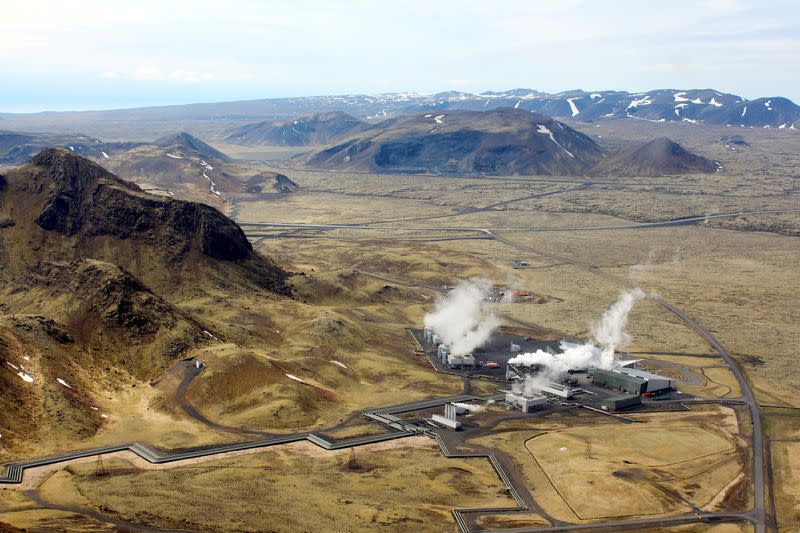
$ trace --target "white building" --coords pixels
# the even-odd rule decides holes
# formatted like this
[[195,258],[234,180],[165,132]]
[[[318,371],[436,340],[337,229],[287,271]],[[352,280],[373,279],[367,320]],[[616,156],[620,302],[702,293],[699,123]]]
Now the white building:
[[573,389],[556,383],[549,383],[545,384],[538,384],[533,387],[541,393],[556,396],[565,399],[571,399],[574,394]]
[[506,403],[513,406],[518,407],[524,412],[529,412],[535,409],[544,407],[548,400],[542,396],[526,396],[520,393],[507,392],[505,398]]

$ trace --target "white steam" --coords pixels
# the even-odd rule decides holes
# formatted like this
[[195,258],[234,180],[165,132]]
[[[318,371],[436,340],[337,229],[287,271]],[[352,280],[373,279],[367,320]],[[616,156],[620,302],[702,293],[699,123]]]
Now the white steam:
[[473,404],[467,403],[459,403],[455,402],[452,404],[459,408],[464,409],[469,412],[474,414],[482,412],[486,410],[486,406],[482,405]]
[[492,284],[489,280],[482,278],[474,278],[461,282],[446,295],[437,302],[435,310],[425,316],[424,324],[431,329],[449,348],[451,353],[455,355],[462,355],[470,353],[485,343],[499,324],[498,320],[491,310],[491,305],[488,298]]
[[617,301],[602,315],[598,321],[593,324],[592,329],[593,338],[596,343],[605,348],[613,350],[617,347],[623,347],[630,343],[630,335],[625,331],[628,321],[628,316],[635,302],[646,297],[646,293],[638,287],[628,291],[622,291],[619,296]]
[[538,382],[556,381],[561,375],[571,369],[594,367],[608,369],[613,365],[615,349],[625,347],[631,340],[625,329],[628,322],[628,316],[635,302],[646,297],[646,293],[638,288],[621,292],[618,299],[592,326],[593,342],[581,344],[562,342],[560,346],[561,353],[554,355],[541,349],[531,353],[523,353],[509,360],[510,364],[529,366],[540,365],[542,369],[534,376],[527,376],[524,383],[516,384],[513,390],[530,394]]

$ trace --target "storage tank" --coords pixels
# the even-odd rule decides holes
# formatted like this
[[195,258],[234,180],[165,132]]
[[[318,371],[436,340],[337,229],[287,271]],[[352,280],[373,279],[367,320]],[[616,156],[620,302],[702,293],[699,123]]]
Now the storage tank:
[[450,352],[449,348],[445,345],[444,346],[443,344],[438,346],[437,353],[439,360],[443,363],[447,362],[447,358],[450,353]]

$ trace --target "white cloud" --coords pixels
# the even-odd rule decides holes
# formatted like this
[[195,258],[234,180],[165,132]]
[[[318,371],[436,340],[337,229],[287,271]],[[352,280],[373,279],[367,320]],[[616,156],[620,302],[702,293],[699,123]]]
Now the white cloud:
[[668,3],[650,3],[645,10],[640,2],[621,0],[612,4],[583,0],[565,0],[542,2],[451,0],[392,3],[357,1],[325,2],[321,0],[264,3],[253,0],[229,0],[222,4],[205,0],[106,2],[97,0],[54,1],[30,0],[5,2],[0,20],[0,69],[5,79],[14,79],[21,94],[32,93],[25,87],[39,88],[54,78],[68,78],[89,96],[96,84],[119,84],[132,80],[155,94],[167,87],[185,88],[186,102],[198,97],[190,87],[228,87],[214,94],[223,99],[241,98],[243,90],[260,91],[263,96],[403,90],[432,91],[451,89],[476,91],[524,86],[555,92],[570,88],[609,89],[709,86],[735,91],[747,97],[781,94],[800,99],[798,74],[787,74],[800,60],[800,13],[790,0],[765,0],[757,5],[735,0],[674,0]]

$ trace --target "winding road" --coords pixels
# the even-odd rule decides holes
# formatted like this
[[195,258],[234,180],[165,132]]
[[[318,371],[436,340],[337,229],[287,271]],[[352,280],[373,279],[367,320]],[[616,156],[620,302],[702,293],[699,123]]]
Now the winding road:
[[[190,407],[183,406],[191,416],[219,429],[259,435],[256,440],[170,452],[164,451],[136,442],[76,451],[10,464],[0,483],[21,483],[26,469],[66,462],[77,459],[128,450],[151,463],[165,463],[243,450],[266,447],[305,440],[327,450],[347,448],[415,435],[426,434],[436,439],[446,457],[487,457],[517,504],[514,508],[490,509],[458,509],[453,511],[454,518],[463,532],[471,531],[464,517],[471,514],[490,514],[494,512],[518,512],[534,509],[544,515],[507,459],[489,451],[473,454],[453,454],[440,433],[394,420],[393,414],[435,407],[451,401],[463,401],[477,398],[468,394],[445,398],[438,398],[355,413],[350,417],[363,415],[385,423],[394,429],[390,432],[334,441],[311,431],[288,435],[272,435],[262,432],[218,425]],[[741,521],[753,522],[756,533],[766,532],[763,429],[758,403],[745,377],[734,360],[721,344],[697,322],[662,298],[656,298],[656,302],[677,317],[702,338],[726,364],[735,375],[743,396],[737,399],[718,399],[720,403],[739,403],[747,405],[752,423],[752,479],[754,487],[754,506],[751,511],[739,513],[696,513],[660,518],[618,521],[592,524],[565,524],[551,519],[551,526],[498,531],[530,532],[579,530],[620,531],[634,528],[660,527],[698,522]],[[693,224],[711,219],[752,215],[800,212],[800,209],[788,209],[712,214],[660,222],[612,226],[565,228],[521,228],[415,227],[387,225],[379,222],[367,224],[306,224],[278,222],[238,222],[243,226],[251,228],[261,227],[330,230],[336,229],[477,232],[511,247],[554,259],[560,263],[574,266],[619,285],[631,287],[631,282],[584,263],[513,241],[497,233],[510,232],[557,232],[643,229]],[[188,371],[178,390],[178,398],[184,398],[186,387],[197,374]],[[409,284],[404,281],[384,279],[401,284]]]

